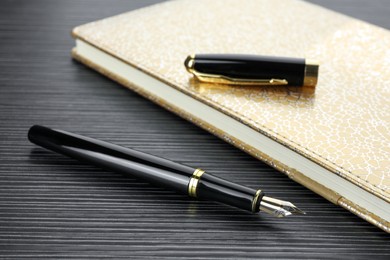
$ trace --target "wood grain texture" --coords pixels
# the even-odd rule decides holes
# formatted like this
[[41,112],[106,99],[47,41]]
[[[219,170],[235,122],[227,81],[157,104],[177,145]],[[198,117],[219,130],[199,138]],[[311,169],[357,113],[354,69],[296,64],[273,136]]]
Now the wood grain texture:
[[[218,258],[277,258],[284,259],[321,258],[366,259],[370,256],[380,259],[390,257],[389,235],[295,183],[280,173],[204,131],[170,113],[71,59],[70,52],[73,43],[69,32],[74,26],[151,4],[158,1],[91,1],[8,0],[0,2],[0,259],[86,258],[92,259],[109,258]],[[262,215],[254,215],[212,202],[197,201],[128,177],[116,175],[53,153],[33,145],[27,141],[27,129],[34,124],[39,124],[83,134],[158,155],[192,166],[200,167],[220,176],[254,188],[261,187],[270,195],[291,201],[308,212],[307,216],[278,219]],[[389,6],[386,1],[336,1],[312,0],[314,2],[390,29]]]

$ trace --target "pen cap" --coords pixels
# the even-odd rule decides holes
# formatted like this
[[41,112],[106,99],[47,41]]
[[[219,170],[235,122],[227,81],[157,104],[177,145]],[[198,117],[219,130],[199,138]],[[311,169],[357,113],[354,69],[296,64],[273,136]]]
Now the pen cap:
[[318,75],[318,63],[313,60],[306,60],[302,58],[279,57],[239,54],[197,54],[188,56],[184,63],[187,70],[195,76],[198,80],[206,82],[227,84],[240,85],[278,85],[301,86],[316,86]]

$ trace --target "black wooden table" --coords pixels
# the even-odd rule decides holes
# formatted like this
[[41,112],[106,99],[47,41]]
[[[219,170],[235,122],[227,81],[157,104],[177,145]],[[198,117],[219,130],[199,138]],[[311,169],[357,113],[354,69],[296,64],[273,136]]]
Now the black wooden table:
[[[159,107],[71,59],[70,52],[73,43],[69,32],[74,26],[151,4],[156,1],[92,1],[9,0],[0,2],[0,258],[36,258],[142,258],[261,258],[322,258],[365,259],[372,255],[376,259],[390,257],[390,239],[386,233],[295,183],[282,174],[204,131]],[[292,201],[307,212],[307,216],[278,219],[262,215],[254,215],[211,202],[197,201],[128,177],[117,175],[50,152],[30,144],[26,137],[28,128],[35,123],[71,131],[134,148],[208,170],[219,176],[256,188],[260,186],[270,195]],[[389,1],[324,1],[312,1],[390,29]]]

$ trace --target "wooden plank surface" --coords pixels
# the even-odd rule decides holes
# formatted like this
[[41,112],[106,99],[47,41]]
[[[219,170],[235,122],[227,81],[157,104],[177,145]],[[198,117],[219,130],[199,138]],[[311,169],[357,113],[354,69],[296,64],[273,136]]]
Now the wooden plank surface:
[[[204,131],[159,107],[71,59],[70,52],[73,43],[69,32],[74,26],[151,4],[158,1],[93,1],[8,0],[0,2],[0,259],[87,258],[91,259],[110,258],[218,258],[277,258],[284,259],[321,258],[366,259],[370,256],[380,259],[390,258],[389,235],[295,183],[282,174]],[[29,143],[26,136],[29,127],[35,123],[71,131],[134,148],[207,170],[219,176],[256,188],[260,186],[270,195],[291,201],[308,212],[307,216],[276,219],[263,215],[254,215],[212,202],[198,201],[147,184],[141,181],[107,172],[39,148]],[[314,2],[390,29],[389,1],[313,0]]]

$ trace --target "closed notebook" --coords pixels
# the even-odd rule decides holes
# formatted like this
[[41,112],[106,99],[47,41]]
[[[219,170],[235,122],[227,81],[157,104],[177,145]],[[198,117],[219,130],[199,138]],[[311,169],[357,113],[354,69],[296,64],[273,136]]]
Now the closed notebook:
[[[73,51],[74,58],[215,135],[274,167],[308,188],[388,232],[390,217],[390,146],[389,122],[390,118],[390,32],[386,30],[303,1],[287,0],[251,0],[199,1],[184,0],[167,2],[80,26],[73,30],[76,46]],[[183,64],[186,56],[195,53],[232,53],[295,57],[304,57],[319,60],[320,66],[317,88],[233,86],[200,83],[187,72]]]

